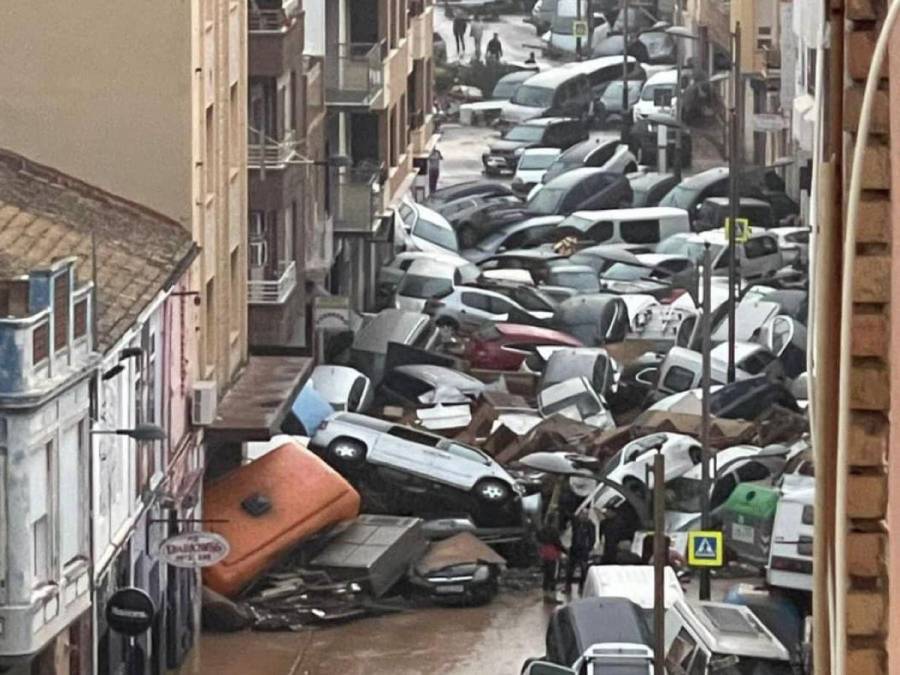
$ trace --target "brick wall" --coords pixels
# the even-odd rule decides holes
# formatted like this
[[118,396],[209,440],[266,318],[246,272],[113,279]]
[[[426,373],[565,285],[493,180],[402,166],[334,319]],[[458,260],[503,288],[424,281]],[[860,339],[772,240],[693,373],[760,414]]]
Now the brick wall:
[[[847,541],[848,580],[846,610],[848,645],[847,672],[862,675],[887,672],[889,579],[887,561],[889,546],[886,524],[888,504],[888,466],[892,393],[889,353],[892,342],[890,304],[892,285],[890,107],[886,81],[877,96],[865,158],[860,226],[857,238],[853,324],[851,393],[851,420],[847,508],[850,529]],[[863,92],[880,23],[886,9],[880,0],[847,0],[831,4],[838,13],[833,19],[843,20],[843,100],[841,125],[845,133],[842,168],[845,200]],[[881,73],[887,79],[889,67]]]

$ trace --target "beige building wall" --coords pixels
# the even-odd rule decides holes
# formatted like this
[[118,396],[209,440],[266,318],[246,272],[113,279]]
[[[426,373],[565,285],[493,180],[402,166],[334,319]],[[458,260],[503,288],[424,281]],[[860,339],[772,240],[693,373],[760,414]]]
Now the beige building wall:
[[215,378],[223,389],[246,356],[246,2],[241,0],[172,0],[149,2],[142,0],[56,2],[37,0],[27,3],[4,3],[0,20],[0,91],[0,145],[175,218],[190,230],[203,251],[191,275],[201,296],[201,329],[193,362],[196,378]]

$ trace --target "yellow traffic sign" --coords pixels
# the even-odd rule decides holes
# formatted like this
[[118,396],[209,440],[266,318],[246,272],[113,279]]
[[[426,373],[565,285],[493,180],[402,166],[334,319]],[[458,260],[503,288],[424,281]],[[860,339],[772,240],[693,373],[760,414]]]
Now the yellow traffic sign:
[[723,540],[723,535],[721,531],[690,531],[688,535],[688,565],[696,567],[720,567],[724,565]]
[[[749,219],[745,218],[738,218],[736,220],[738,228],[736,235],[736,241],[739,243],[744,243],[749,239],[752,232],[752,228]],[[726,217],[725,222],[725,231],[726,239],[730,241],[731,219]]]
[[588,37],[588,22],[584,21],[575,20],[573,23],[573,36],[576,38],[581,38],[583,39]]

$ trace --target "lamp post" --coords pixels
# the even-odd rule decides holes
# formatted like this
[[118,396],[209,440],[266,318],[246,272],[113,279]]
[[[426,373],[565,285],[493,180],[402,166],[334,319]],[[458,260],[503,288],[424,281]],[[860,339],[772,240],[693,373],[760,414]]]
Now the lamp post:
[[736,301],[737,265],[736,247],[737,221],[739,216],[740,182],[741,165],[740,161],[741,145],[741,103],[743,87],[740,58],[741,50],[741,24],[737,21],[732,38],[732,103],[730,113],[729,191],[730,223],[728,233],[728,342],[727,383],[735,382]]
[[[672,26],[666,29],[665,33],[673,37],[675,42],[676,58],[676,80],[675,117],[677,121],[682,122],[683,99],[685,90],[682,79],[683,63],[683,52],[681,40],[686,39],[700,39],[681,24],[681,1],[677,0],[676,13],[678,25]],[[680,126],[676,129],[674,168],[674,175],[679,182],[682,177],[682,130]]]

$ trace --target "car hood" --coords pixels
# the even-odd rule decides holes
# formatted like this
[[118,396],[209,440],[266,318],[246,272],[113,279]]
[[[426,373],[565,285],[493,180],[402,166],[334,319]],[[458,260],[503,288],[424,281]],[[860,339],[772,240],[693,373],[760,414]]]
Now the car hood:
[[534,118],[540,117],[545,112],[544,108],[519,105],[511,102],[506,102],[501,109],[501,120],[511,122],[524,122]]
[[527,147],[531,144],[521,141],[513,141],[502,139],[495,141],[489,145],[489,150],[492,152],[510,152]]
[[482,111],[493,110],[502,110],[507,101],[495,99],[491,100],[463,104],[460,106],[460,110]]
[[518,180],[524,183],[540,183],[545,171],[544,169],[527,169],[523,170],[517,170],[514,180]]

